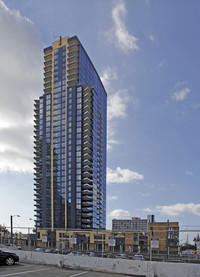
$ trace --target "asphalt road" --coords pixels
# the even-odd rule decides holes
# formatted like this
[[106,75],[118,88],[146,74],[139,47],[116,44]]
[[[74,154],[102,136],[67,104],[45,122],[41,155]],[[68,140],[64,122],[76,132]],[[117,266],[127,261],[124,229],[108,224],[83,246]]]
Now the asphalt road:
[[9,277],[13,276],[22,277],[56,277],[54,276],[63,277],[80,277],[78,276],[85,277],[114,277],[112,276],[119,277],[129,277],[126,275],[119,274],[115,274],[96,272],[83,270],[79,269],[80,270],[74,270],[63,268],[59,268],[51,266],[40,265],[21,263],[16,263],[16,264],[12,266],[8,266],[0,265],[0,277]]

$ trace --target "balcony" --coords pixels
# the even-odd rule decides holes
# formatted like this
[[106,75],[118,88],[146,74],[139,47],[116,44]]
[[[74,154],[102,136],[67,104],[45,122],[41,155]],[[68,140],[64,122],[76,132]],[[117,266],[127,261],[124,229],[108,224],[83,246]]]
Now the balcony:
[[85,123],[83,126],[83,131],[87,129],[92,130],[92,126],[88,123]]
[[83,110],[84,114],[86,112],[92,113],[93,112],[92,107],[91,108],[88,104],[85,106],[83,106]]
[[88,99],[83,99],[83,107],[86,107],[84,106],[89,105],[91,108],[92,106],[92,101]]
[[74,62],[78,63],[79,61],[78,57],[75,55],[71,56],[67,58],[68,63],[70,63]]
[[90,131],[87,127],[87,129],[83,130],[83,135],[87,135],[92,137],[93,133],[94,132]]
[[77,51],[78,52],[79,51],[79,47],[78,47],[77,43],[74,43],[72,44],[67,47],[68,51],[68,53],[72,52],[73,51]]
[[34,196],[39,198],[40,196],[41,198],[41,194],[39,193],[34,193]]
[[52,52],[50,51],[48,52],[47,53],[44,57],[44,59],[45,61],[52,60]]
[[83,119],[85,119],[87,117],[91,119],[92,119],[92,113],[88,111],[87,111],[83,113]]
[[87,123],[91,125],[93,124],[91,119],[87,116],[87,118],[86,116],[83,120],[84,125],[85,124]]
[[52,76],[52,70],[47,70],[49,71],[45,71],[44,74],[45,77],[49,77]]
[[51,92],[52,87],[48,87],[48,88],[43,89],[44,93],[48,93]]
[[34,201],[37,202],[33,205],[36,207],[40,207],[41,205],[41,196],[38,200],[38,198],[35,198]]
[[51,88],[52,83],[50,79],[49,81],[44,83],[44,87],[45,89],[50,88]]
[[91,229],[93,227],[91,225],[83,224],[82,223],[82,228],[85,229]]
[[52,53],[52,47],[48,47],[45,51],[44,49],[44,56],[47,56]]
[[89,159],[86,159],[82,161],[84,167],[85,166],[89,166],[89,168],[91,168],[93,164]]
[[52,66],[52,60],[50,59],[44,62],[44,66],[45,68],[49,66]]
[[78,79],[76,78],[74,78],[70,80],[67,80],[67,83],[69,86],[74,85],[78,83]]
[[68,68],[67,73],[68,71],[68,75],[75,74],[79,75],[78,74],[78,70],[77,66],[73,66],[75,67]]
[[83,190],[87,189],[85,190],[89,189],[87,190],[92,189],[93,189],[93,185],[88,183],[86,183],[82,185]]
[[88,86],[84,89],[83,96],[84,96],[88,93],[91,97],[92,95],[92,91],[91,90]]
[[82,173],[83,178],[87,177],[92,179],[93,177],[93,173],[92,175],[89,171],[85,171],[84,173],[83,171],[83,175]]
[[86,177],[82,179],[83,184],[87,183],[88,184],[92,184],[93,180],[87,177]]
[[87,153],[82,156],[83,163],[84,161],[85,160],[87,159],[92,160],[93,158],[93,156]]
[[37,156],[36,154],[33,159],[37,161],[35,162],[39,162],[40,161],[40,157],[39,152]]
[[83,148],[82,152],[84,153],[82,154],[88,154],[86,153],[91,154],[92,152],[92,150],[88,147],[84,147],[86,148]]
[[36,120],[39,120],[39,113],[36,114],[35,112],[34,116]]
[[41,184],[39,183],[34,183],[34,186],[38,188],[40,191],[41,189]]
[[73,68],[78,68],[78,66],[79,66],[77,61],[75,60],[73,60],[69,62],[68,65],[68,70],[72,69]]
[[52,71],[52,64],[48,65],[44,67],[44,72],[45,70],[44,74],[48,72],[48,71]]
[[91,212],[93,208],[91,207],[84,207],[83,209],[82,207],[82,212],[86,213]]
[[[89,201],[93,201],[93,196],[85,195],[83,196],[82,197],[82,201]],[[83,203],[84,202],[82,202],[82,203]]]
[[51,80],[51,75],[47,76],[46,75],[44,79],[43,77],[43,79],[45,83],[49,83],[50,82],[51,84],[52,78]]
[[83,101],[88,100],[92,102],[93,98],[92,100],[92,96],[91,93],[87,92],[83,94],[83,98],[85,100]]
[[90,136],[86,135],[83,137],[83,142],[84,142],[88,141],[92,143],[92,138]]
[[88,213],[82,213],[82,217],[85,218],[92,217],[93,215],[94,214],[90,213],[86,212]]
[[93,146],[89,141],[85,141],[87,142],[84,142],[82,146],[83,146],[83,148],[87,147],[92,148]]
[[85,223],[83,224],[87,223],[88,223],[88,224],[92,222],[92,219],[85,219],[85,217],[82,221],[82,223]]
[[74,73],[71,73],[67,75],[67,80],[69,81],[74,79],[78,79],[79,76],[78,75],[75,71]]
[[86,165],[82,167],[83,172],[84,171],[88,171],[92,172],[93,170],[91,166]]
[[71,51],[67,53],[67,55],[68,59],[73,57],[77,57],[78,59],[79,55],[79,52],[76,50],[71,50]]
[[92,200],[91,202],[87,201],[83,202],[82,203],[83,208],[84,207],[88,207],[93,205],[93,204]]
[[93,191],[91,190],[86,189],[82,191],[82,195],[93,195]]

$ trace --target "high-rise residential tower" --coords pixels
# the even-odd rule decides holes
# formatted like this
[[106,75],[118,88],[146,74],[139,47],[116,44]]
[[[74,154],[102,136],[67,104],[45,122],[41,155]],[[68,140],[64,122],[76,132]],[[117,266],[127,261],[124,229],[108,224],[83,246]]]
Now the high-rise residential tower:
[[57,41],[53,42],[51,46],[44,49],[44,93],[34,102],[34,160],[35,200],[36,224],[38,228],[51,228],[52,230],[56,228],[79,229],[101,229],[106,227],[106,127],[107,95],[102,83],[91,61],[78,38],[76,36],[61,38]]

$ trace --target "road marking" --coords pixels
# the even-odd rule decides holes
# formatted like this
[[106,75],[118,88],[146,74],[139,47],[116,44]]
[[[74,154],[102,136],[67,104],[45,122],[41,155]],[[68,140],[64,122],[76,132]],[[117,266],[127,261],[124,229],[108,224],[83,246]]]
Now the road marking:
[[0,277],[4,277],[17,275],[29,273],[43,271],[50,269],[51,268],[45,268],[47,269],[43,269],[28,271],[15,273],[3,275],[0,275]]
[[[69,277],[73,277],[81,275],[88,273],[88,271],[84,271],[86,272],[82,272],[74,275],[70,275]],[[1,276],[0,275],[0,277],[1,277]]]

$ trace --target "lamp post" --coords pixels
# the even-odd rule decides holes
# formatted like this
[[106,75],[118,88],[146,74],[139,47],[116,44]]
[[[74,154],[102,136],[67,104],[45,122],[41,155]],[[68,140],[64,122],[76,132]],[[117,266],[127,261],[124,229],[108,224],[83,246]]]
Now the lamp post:
[[[36,249],[37,247],[37,222],[35,220],[35,229],[36,235],[35,244]],[[33,220],[34,222],[34,219],[30,218],[29,219],[29,220]]]
[[12,215],[10,216],[11,228],[11,235],[10,244],[13,244],[13,217],[18,216],[16,217],[20,217],[20,215]]

